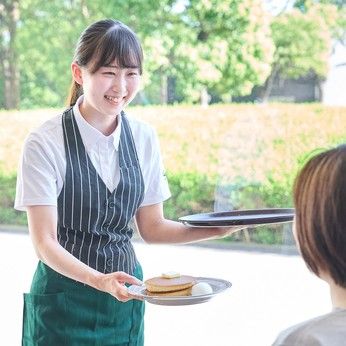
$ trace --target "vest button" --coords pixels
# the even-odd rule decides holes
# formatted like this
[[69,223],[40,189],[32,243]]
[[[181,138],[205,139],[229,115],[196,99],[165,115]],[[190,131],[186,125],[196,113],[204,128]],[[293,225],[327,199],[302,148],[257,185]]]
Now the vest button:
[[108,207],[110,208],[114,208],[115,207],[115,203],[113,202],[109,202]]
[[112,266],[112,260],[110,259],[109,258],[106,262],[107,266],[110,266],[108,267]]

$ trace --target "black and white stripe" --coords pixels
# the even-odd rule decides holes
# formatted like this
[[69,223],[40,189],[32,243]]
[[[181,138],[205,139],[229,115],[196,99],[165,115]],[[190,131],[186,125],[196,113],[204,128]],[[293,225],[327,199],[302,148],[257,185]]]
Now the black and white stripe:
[[98,174],[86,152],[73,112],[71,107],[63,115],[62,120],[66,158],[66,171],[64,185],[58,199],[58,240],[63,247],[81,261],[101,272],[124,271],[131,274],[138,263],[130,240],[134,231],[129,227],[129,223],[143,199],[144,193],[144,183],[130,126],[124,113],[122,113],[122,128],[119,146],[119,158],[120,180],[115,190],[110,192]]

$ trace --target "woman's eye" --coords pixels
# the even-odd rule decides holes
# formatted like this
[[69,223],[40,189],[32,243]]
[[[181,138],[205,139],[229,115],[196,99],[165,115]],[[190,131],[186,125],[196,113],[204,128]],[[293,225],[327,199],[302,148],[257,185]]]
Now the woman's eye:
[[115,74],[116,73],[109,71],[107,71],[102,74],[114,76]]

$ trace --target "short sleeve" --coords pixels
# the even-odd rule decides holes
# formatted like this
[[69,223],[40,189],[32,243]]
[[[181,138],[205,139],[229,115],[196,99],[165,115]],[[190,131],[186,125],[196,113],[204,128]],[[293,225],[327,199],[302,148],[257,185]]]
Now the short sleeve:
[[160,203],[169,198],[171,195],[161,155],[160,146],[157,134],[153,128],[151,128],[151,134],[150,138],[149,147],[147,151],[151,154],[147,155],[146,159],[143,165],[144,170],[143,174],[145,185],[145,193],[143,201],[141,206],[145,206]]
[[15,203],[14,207],[18,210],[26,210],[26,206],[39,205],[57,205],[57,195],[56,172],[51,158],[37,135],[31,134],[25,142],[19,166],[17,178],[17,182]]

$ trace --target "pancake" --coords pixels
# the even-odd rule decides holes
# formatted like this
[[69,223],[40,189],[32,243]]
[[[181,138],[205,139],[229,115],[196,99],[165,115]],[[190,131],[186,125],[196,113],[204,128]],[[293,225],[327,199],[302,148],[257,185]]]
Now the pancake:
[[149,279],[145,281],[146,291],[154,293],[171,292],[183,290],[192,287],[195,283],[195,278],[191,276],[183,275],[181,276],[172,278],[156,277]]
[[187,296],[191,296],[191,287],[189,287],[189,288],[181,290],[168,292],[152,292],[146,291],[146,293],[148,296],[165,297],[176,297]]

